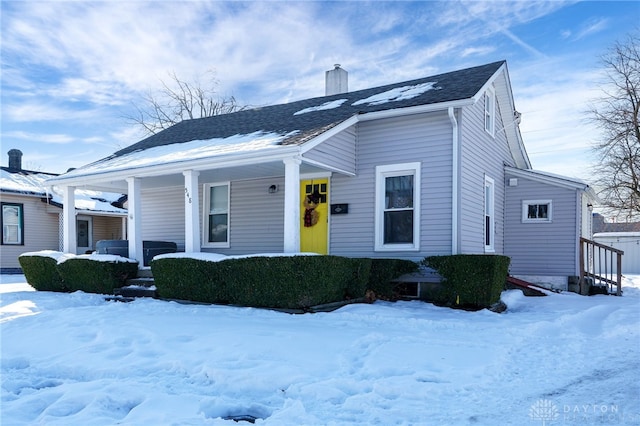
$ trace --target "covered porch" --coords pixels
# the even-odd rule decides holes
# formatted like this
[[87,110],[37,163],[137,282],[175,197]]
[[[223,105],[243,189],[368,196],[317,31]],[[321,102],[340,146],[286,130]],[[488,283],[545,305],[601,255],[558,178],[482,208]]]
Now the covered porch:
[[[222,213],[233,217],[226,226],[236,225],[239,235],[244,216],[250,215],[260,219],[262,209],[270,212],[268,223],[264,224],[275,242],[270,246],[283,253],[295,253],[301,250],[301,179],[324,177],[328,180],[334,172],[353,176],[353,171],[343,170],[331,164],[322,163],[305,157],[298,146],[280,147],[277,153],[254,153],[246,158],[237,155],[191,161],[187,161],[85,175],[80,178],[66,179],[64,174],[56,184],[63,189],[63,252],[77,252],[76,223],[72,206],[77,189],[97,189],[125,193],[128,197],[126,229],[129,257],[143,265],[143,240],[155,239],[175,241],[179,251],[192,252],[211,251],[231,253],[240,249],[237,244],[234,248],[228,239],[223,243],[206,241],[209,234],[207,216],[210,203],[208,189],[211,185],[226,185],[229,189],[227,211]],[[243,204],[242,213],[237,213]]]

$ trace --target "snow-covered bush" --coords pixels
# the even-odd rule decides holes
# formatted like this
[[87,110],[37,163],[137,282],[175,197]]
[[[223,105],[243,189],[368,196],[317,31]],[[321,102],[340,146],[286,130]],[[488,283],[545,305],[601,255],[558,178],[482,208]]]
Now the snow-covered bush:
[[487,308],[499,301],[501,293],[505,286],[510,261],[509,257],[498,255],[453,255],[451,256],[432,256],[424,259],[423,264],[436,270],[443,278],[442,290],[433,295],[433,303],[472,310]]
[[26,279],[29,284],[37,290],[42,291],[49,291],[64,292],[68,291],[64,284],[63,280],[58,271],[57,266],[58,258],[63,257],[65,253],[53,251],[42,251],[25,253],[19,256],[19,262]]
[[59,273],[63,280],[66,287],[71,291],[82,291],[90,293],[107,294],[112,294],[114,288],[122,287],[127,279],[133,278],[137,275],[138,267],[138,262],[134,260],[112,255],[90,254],[92,255],[80,255],[65,259],[60,259],[57,266]]

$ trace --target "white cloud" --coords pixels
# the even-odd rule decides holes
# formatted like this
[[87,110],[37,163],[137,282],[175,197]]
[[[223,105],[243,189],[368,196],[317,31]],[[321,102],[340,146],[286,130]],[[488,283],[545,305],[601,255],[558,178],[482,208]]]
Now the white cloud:
[[[585,100],[581,95],[587,76],[576,74],[577,63],[584,67],[587,54],[582,48],[559,60],[540,45],[537,33],[528,31],[530,25],[574,2],[478,1],[450,2],[153,2],[2,2],[3,24],[2,30],[3,124],[11,124],[10,129],[35,134],[28,126],[46,121],[84,125],[81,134],[72,137],[88,148],[91,162],[144,137],[139,130],[123,121],[114,125],[115,117],[125,115],[130,102],[139,102],[139,95],[149,90],[156,90],[172,71],[185,80],[214,69],[222,96],[234,95],[242,104],[263,105],[324,95],[324,72],[339,62],[349,73],[349,89],[355,90],[422,77],[507,58],[518,109],[524,113],[522,128],[528,150],[542,153],[554,147],[576,147],[591,133],[577,134],[580,121],[577,116]],[[586,21],[582,27],[563,22],[566,32],[555,26],[548,31],[560,40],[579,42],[613,24],[604,18]],[[61,136],[73,133],[55,129],[44,133]]]
[[30,132],[20,131],[12,131],[1,134],[3,139],[15,139],[22,140],[35,141],[48,144],[68,144],[76,141],[76,138],[72,136],[63,134],[46,134]]

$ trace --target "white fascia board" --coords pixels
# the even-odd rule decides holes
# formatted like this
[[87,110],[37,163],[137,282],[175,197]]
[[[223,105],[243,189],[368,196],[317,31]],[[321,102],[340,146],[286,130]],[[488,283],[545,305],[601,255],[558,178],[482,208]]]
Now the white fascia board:
[[473,99],[463,99],[461,100],[457,100],[432,104],[420,105],[411,107],[392,109],[367,113],[364,113],[357,115],[358,121],[368,121],[387,118],[391,118],[400,116],[411,115],[430,112],[439,111],[447,112],[449,108],[457,108],[474,104]]
[[137,177],[141,178],[159,176],[170,174],[179,174],[186,170],[202,170],[213,169],[217,167],[225,168],[252,165],[289,158],[300,154],[300,148],[297,144],[284,147],[277,148],[275,153],[273,149],[256,151],[245,154],[228,154],[223,156],[209,157],[148,166],[143,166],[110,172],[96,172],[85,175],[66,177],[62,175],[56,178],[47,180],[47,185],[72,186],[83,186],[102,183],[109,181],[123,180],[129,177]]
[[[508,103],[507,108],[503,107],[499,108],[503,124],[503,129],[505,132],[510,151],[515,162],[520,168],[531,169],[531,163],[519,130],[519,125],[515,121],[513,114],[516,110],[506,61],[494,74],[473,97],[474,103],[478,102],[482,97],[486,90],[493,85],[496,93],[496,100],[501,100]],[[497,87],[493,84],[498,80],[499,75],[503,77],[501,84]]]
[[348,171],[332,166],[323,163],[315,160],[311,160],[303,157],[301,159],[303,163],[311,165],[328,170],[328,171],[333,172],[339,173],[348,176],[353,176],[357,175],[353,172]]
[[502,72],[506,71],[506,64],[502,64],[500,68],[497,69],[494,73],[476,93],[472,98],[474,104],[480,100],[487,89],[491,87],[498,77]]
[[121,212],[114,212],[100,211],[88,210],[76,209],[76,214],[90,216],[94,216],[117,217],[127,217],[128,215],[127,211]]
[[326,131],[314,138],[301,145],[300,153],[303,154],[314,148],[318,145],[341,132],[355,125],[359,120],[358,116],[355,115]]
[[559,176],[553,176],[537,172],[533,170],[518,169],[513,167],[505,166],[505,172],[514,176],[535,181],[569,189],[580,190],[589,193],[590,186],[587,184],[573,179],[569,177]]
[[33,198],[47,198],[47,194],[45,193],[40,194],[30,193],[24,193],[16,191],[8,190],[0,190],[0,194],[2,194],[8,196],[28,197]]

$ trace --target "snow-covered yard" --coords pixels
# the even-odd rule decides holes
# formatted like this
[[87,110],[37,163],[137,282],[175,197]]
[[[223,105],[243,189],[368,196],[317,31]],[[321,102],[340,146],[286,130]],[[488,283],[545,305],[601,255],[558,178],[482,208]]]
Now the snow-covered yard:
[[640,424],[640,276],[624,278],[624,297],[602,296],[585,297],[569,293],[526,299],[518,289],[502,293],[509,310],[501,315],[487,311],[469,312],[441,308],[422,302],[377,303],[370,305],[350,305],[330,313],[294,315],[265,310],[221,306],[187,305],[143,298],[130,303],[108,302],[98,294],[34,292],[21,276],[2,276],[0,290],[2,402],[0,423],[4,426],[35,424],[58,425],[238,425],[224,417],[238,415],[254,416],[256,425],[343,425],[347,424],[482,425]]

